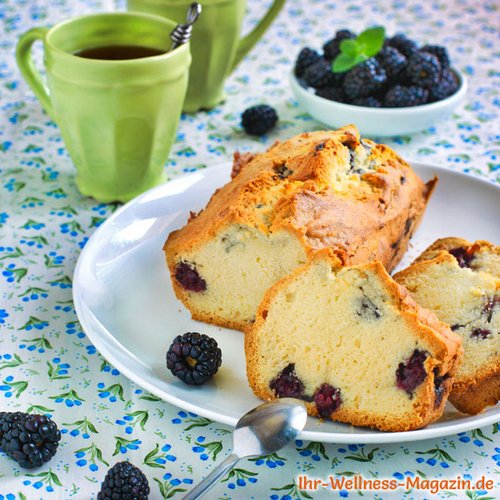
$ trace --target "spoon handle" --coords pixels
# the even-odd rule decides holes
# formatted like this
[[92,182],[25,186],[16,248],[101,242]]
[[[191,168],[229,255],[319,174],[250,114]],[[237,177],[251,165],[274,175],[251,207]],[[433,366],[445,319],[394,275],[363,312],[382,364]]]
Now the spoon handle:
[[195,500],[205,493],[223,476],[236,465],[236,463],[241,459],[236,454],[232,453],[204,479],[194,488],[185,495],[181,500]]

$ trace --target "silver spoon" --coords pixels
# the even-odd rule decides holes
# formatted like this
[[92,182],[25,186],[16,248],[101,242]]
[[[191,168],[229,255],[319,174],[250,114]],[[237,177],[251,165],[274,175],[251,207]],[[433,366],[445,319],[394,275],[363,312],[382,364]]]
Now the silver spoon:
[[291,441],[295,439],[306,423],[307,414],[304,402],[291,398],[282,398],[258,406],[240,418],[233,433],[233,452],[192,490],[185,495],[181,500],[195,500],[208,491],[217,481],[234,467],[239,460],[243,458],[270,454],[282,448]]
[[185,43],[190,39],[192,30],[192,26],[198,18],[202,10],[202,7],[199,3],[193,2],[190,6],[187,13],[186,20],[185,24],[178,24],[173,30],[170,35],[170,39],[172,40],[172,45],[170,51]]

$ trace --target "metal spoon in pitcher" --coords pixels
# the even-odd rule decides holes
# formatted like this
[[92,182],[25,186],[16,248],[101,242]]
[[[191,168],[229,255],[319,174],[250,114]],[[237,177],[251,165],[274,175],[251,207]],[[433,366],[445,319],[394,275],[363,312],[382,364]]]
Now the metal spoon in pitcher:
[[172,40],[172,45],[170,51],[185,43],[190,39],[192,30],[192,26],[198,18],[202,10],[202,7],[199,3],[193,2],[190,6],[187,13],[186,19],[186,23],[182,24],[178,24],[173,30],[170,35],[170,39]]
[[243,458],[270,454],[277,451],[296,438],[299,433],[305,426],[307,418],[306,408],[302,401],[291,398],[282,398],[271,402],[265,403],[255,408],[240,418],[233,433],[233,452],[203,480],[192,490],[185,495],[181,500],[195,500],[205,493],[223,476],[234,467],[239,460]]

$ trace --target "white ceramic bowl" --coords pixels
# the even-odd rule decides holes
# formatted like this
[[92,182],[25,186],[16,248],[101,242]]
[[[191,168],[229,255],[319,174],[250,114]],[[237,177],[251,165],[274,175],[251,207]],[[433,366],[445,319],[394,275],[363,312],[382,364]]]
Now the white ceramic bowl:
[[412,133],[424,130],[452,112],[464,98],[467,91],[467,82],[465,76],[453,69],[453,71],[459,82],[459,86],[456,92],[443,100],[428,104],[402,108],[372,108],[341,103],[320,97],[301,85],[292,70],[290,77],[291,88],[296,99],[299,103],[311,116],[329,126],[336,128],[349,124],[355,124],[362,135],[375,136],[392,136]]

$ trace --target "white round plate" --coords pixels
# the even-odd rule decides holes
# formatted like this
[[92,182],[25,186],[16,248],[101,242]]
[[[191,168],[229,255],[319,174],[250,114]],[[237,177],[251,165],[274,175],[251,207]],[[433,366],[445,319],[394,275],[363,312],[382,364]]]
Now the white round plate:
[[[233,427],[240,416],[261,402],[251,391],[247,383],[242,333],[193,321],[188,312],[174,296],[162,251],[163,244],[169,232],[184,225],[190,212],[202,209],[215,189],[230,179],[230,164],[224,164],[180,177],[153,189],[134,199],[116,212],[94,233],[82,252],[75,271],[73,293],[76,310],[81,324],[89,338],[103,356],[129,378],[157,396],[182,408]],[[402,265],[408,264],[416,255],[437,238],[452,235],[463,237],[472,241],[483,238],[499,243],[500,190],[492,184],[456,172],[414,163],[417,173],[425,180],[437,175],[440,179],[421,226],[414,238]],[[398,433],[387,433],[311,418],[301,435],[303,439],[324,442],[351,443],[382,443],[412,441],[453,434],[500,421],[500,404],[476,416],[464,416],[448,404],[445,414],[439,421],[420,430]],[[214,337],[222,348],[223,364],[214,380],[200,387],[186,386],[166,369],[165,354],[174,336],[188,331],[198,331]]]

